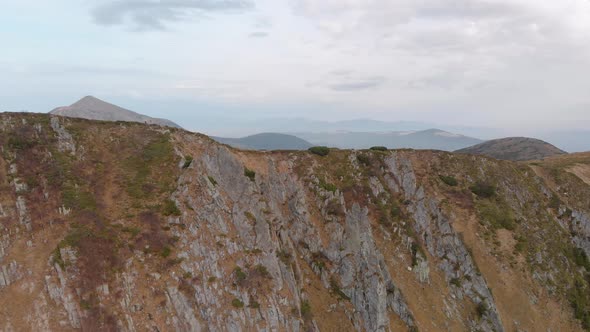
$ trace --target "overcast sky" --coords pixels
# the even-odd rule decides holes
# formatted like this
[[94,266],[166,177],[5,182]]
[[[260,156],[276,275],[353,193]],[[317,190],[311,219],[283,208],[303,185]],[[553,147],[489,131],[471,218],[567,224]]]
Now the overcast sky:
[[389,121],[410,120],[478,126],[518,128],[590,128],[590,0],[176,0],[22,0],[16,1],[0,0],[0,110],[25,110],[45,112],[57,106],[70,104],[85,95],[93,95],[139,112],[175,120],[188,128],[199,128],[199,119],[226,118],[305,117],[315,119],[339,119],[370,118]]

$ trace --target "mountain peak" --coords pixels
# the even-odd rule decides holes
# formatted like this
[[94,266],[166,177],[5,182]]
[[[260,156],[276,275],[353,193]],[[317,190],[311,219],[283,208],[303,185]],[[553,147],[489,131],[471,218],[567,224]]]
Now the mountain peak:
[[51,111],[50,113],[56,115],[94,120],[109,121],[123,121],[145,123],[180,128],[180,126],[168,120],[164,119],[153,118],[142,114],[137,113],[102,100],[89,95],[82,98],[70,106],[59,107]]
[[469,154],[484,155],[498,159],[518,161],[535,160],[553,156],[566,154],[566,152],[544,141],[538,139],[526,137],[507,137],[488,141],[466,148],[457,151],[455,152]]

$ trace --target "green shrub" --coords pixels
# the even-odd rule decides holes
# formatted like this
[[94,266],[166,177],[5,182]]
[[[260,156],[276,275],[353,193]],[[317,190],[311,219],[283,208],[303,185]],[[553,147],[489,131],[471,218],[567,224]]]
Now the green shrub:
[[24,150],[32,148],[39,143],[38,141],[34,140],[29,140],[25,138],[12,136],[13,137],[9,137],[8,142],[8,146],[13,149],[16,150]]
[[333,184],[332,183],[328,183],[322,180],[320,180],[319,185],[322,188],[327,191],[333,192],[334,193],[336,192],[338,188]]
[[170,247],[166,246],[160,251],[160,256],[164,258],[165,258],[169,257],[172,251]]
[[548,207],[556,211],[560,209],[559,208],[562,203],[559,197],[559,196],[554,193],[553,193],[550,199]]
[[265,278],[269,278],[270,276],[270,274],[268,270],[265,265],[259,264],[254,267],[254,271],[259,275]]
[[476,310],[478,317],[480,318],[484,317],[487,313],[488,311],[488,307],[485,303],[484,300],[477,305]]
[[251,299],[249,302],[248,308],[249,307],[253,309],[258,309],[260,308],[260,304],[256,301]]
[[189,155],[185,156],[185,161],[182,168],[184,169],[188,168],[191,164],[193,160],[193,157]]
[[246,280],[247,276],[247,275],[240,267],[236,267],[234,270],[234,274],[237,282],[240,283]]
[[287,251],[283,250],[279,250],[276,255],[285,265],[289,266],[291,263],[292,256]]
[[301,315],[305,320],[307,320],[311,319],[312,313],[312,309],[310,304],[309,301],[305,300],[304,299],[301,303],[300,309]]
[[453,278],[450,280],[450,284],[455,286],[459,288],[461,287],[461,280],[458,278]]
[[332,276],[330,279],[330,285],[332,292],[336,295],[341,299],[346,300],[350,300],[350,299],[341,289],[339,282]]
[[358,154],[357,157],[358,162],[363,165],[368,166],[370,165],[370,159],[368,155],[362,154]]
[[583,267],[587,270],[586,271],[590,272],[590,262],[584,250],[580,248],[573,248],[573,257],[574,261],[578,266]]
[[164,216],[180,216],[181,212],[174,201],[169,199],[167,199],[164,203],[162,212]]
[[62,194],[62,200],[64,205],[69,208],[84,211],[84,210],[91,211],[96,211],[97,207],[97,204],[94,197],[92,193],[83,190],[79,187],[70,186],[68,185],[63,189]]
[[252,181],[256,180],[255,179],[256,174],[255,171],[249,169],[245,167],[244,170],[244,175],[250,179]]
[[388,151],[388,148],[383,146],[374,146],[370,148],[370,150],[377,151]]
[[521,253],[526,249],[528,241],[527,240],[527,239],[522,236],[518,236],[516,239],[517,243],[515,245],[515,251],[519,253]]
[[419,254],[424,260],[426,257],[426,256],[421,247],[418,243],[414,242],[411,245],[412,262],[412,266],[417,266],[418,262],[418,260]]
[[477,203],[477,209],[481,220],[489,224],[492,228],[497,229],[503,228],[509,230],[515,230],[516,224],[512,211],[509,206],[502,202],[490,201],[482,201]]
[[496,187],[490,184],[483,182],[479,182],[479,181],[470,187],[471,191],[479,197],[482,198],[489,198],[493,197],[496,193]]
[[129,233],[133,237],[137,236],[141,231],[140,228],[136,227],[124,227],[120,230],[122,230],[122,232]]
[[321,156],[326,156],[329,154],[330,150],[328,147],[324,146],[317,146],[307,149],[312,153]]
[[574,285],[569,292],[568,297],[571,305],[574,311],[574,315],[576,319],[580,320],[583,328],[590,331],[590,291],[587,284],[581,279],[577,278],[574,283]]
[[458,181],[452,176],[439,175],[439,177],[443,183],[444,183],[449,186],[456,186],[458,185]]
[[242,308],[244,307],[244,303],[239,299],[236,298],[232,300],[232,306],[234,306],[236,308]]

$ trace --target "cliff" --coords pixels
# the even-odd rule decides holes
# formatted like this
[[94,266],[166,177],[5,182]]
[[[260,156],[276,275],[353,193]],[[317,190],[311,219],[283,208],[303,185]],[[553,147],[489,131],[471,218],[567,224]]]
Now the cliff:
[[0,330],[243,331],[356,331],[508,331],[581,330],[589,324],[590,187],[581,177],[590,158],[527,164],[435,151],[356,151],[334,150],[324,157],[305,152],[259,152],[234,150],[203,136],[178,129],[134,123],[112,123],[34,114],[1,114],[0,121]]

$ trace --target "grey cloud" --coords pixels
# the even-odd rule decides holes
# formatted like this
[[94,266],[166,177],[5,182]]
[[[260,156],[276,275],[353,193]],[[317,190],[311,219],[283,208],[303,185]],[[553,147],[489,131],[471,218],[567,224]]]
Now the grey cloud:
[[329,88],[335,91],[344,92],[351,91],[368,90],[376,88],[380,86],[385,82],[385,78],[381,76],[376,76],[374,77],[368,77],[364,78],[356,79],[349,78],[340,82],[329,84]]
[[208,13],[240,12],[252,9],[255,5],[249,0],[163,0],[159,1],[147,0],[119,0],[105,3],[95,8],[91,13],[96,24],[108,26],[118,25],[131,24],[134,29],[141,30],[160,30],[164,29],[167,23],[178,21],[186,20],[192,17],[198,17]]
[[268,36],[268,32],[258,31],[257,32],[253,32],[249,34],[249,37],[252,38],[264,38]]

